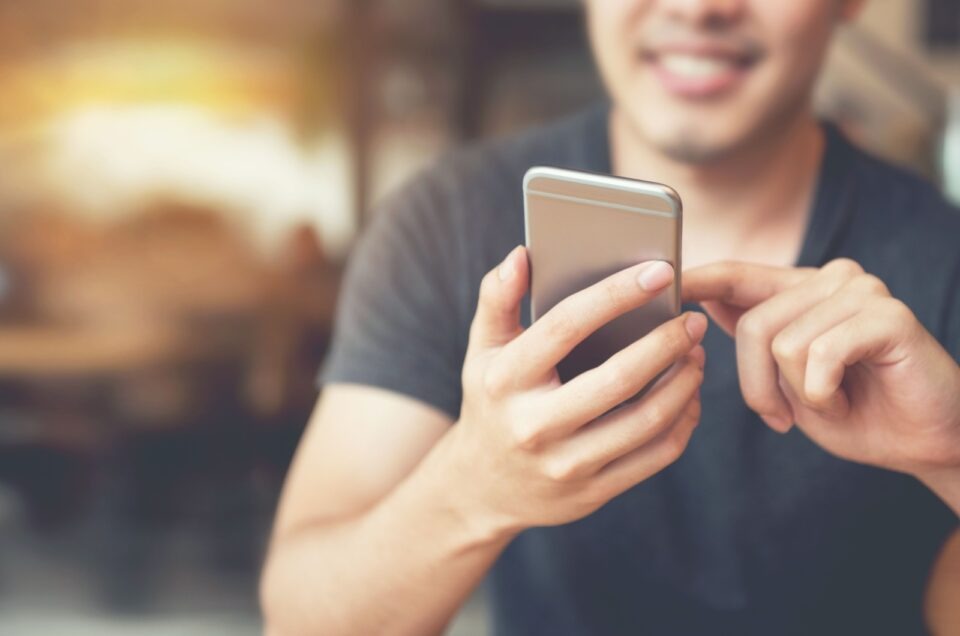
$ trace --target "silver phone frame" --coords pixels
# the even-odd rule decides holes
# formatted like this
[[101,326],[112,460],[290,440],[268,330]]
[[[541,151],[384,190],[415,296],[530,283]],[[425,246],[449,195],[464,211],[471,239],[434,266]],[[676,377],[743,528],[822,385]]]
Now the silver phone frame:
[[[676,241],[674,252],[676,256],[674,289],[675,295],[673,301],[675,314],[681,311],[682,233],[683,207],[681,198],[673,188],[664,184],[636,179],[544,166],[534,166],[527,171],[523,180],[524,226],[525,244],[530,245],[529,195],[533,192],[541,196],[570,199],[575,198],[530,189],[530,184],[534,179],[543,177],[555,179],[569,183],[616,190],[654,197],[666,203],[672,209],[669,213],[640,207],[618,204],[600,200],[590,197],[583,197],[581,201],[594,205],[616,208],[649,215],[666,216],[676,219],[677,225]],[[531,323],[536,321],[539,315],[536,306],[536,299],[530,294]]]

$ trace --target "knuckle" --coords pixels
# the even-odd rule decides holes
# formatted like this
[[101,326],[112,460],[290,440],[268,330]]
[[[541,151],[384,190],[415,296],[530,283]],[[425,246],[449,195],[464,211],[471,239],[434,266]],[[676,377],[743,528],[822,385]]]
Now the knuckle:
[[766,392],[750,387],[742,389],[744,401],[750,409],[758,413],[771,413],[776,411],[780,406],[778,401],[771,399]]
[[702,403],[700,399],[696,399],[691,405],[688,410],[688,414],[691,419],[695,421],[699,421],[702,414]]
[[749,311],[741,317],[737,324],[736,333],[737,338],[750,339],[760,339],[766,336],[768,329],[766,321],[760,313],[753,311]]
[[697,393],[702,386],[705,379],[705,369],[697,365],[692,365],[693,367],[692,371],[694,374],[694,382]]
[[726,279],[734,278],[737,279],[745,275],[747,269],[745,264],[741,261],[735,260],[725,260],[719,262],[716,266],[722,277]]
[[624,283],[623,276],[612,276],[601,284],[600,290],[603,295],[604,299],[609,306],[618,307],[627,303],[631,298],[630,292]]
[[863,273],[862,267],[855,261],[849,258],[838,258],[831,261],[824,266],[822,271],[842,278],[851,278]]
[[541,436],[541,430],[534,421],[524,420],[513,424],[509,427],[510,435],[510,442],[513,448],[523,451],[531,451],[535,450],[539,447]]
[[810,345],[808,349],[808,359],[812,359],[820,361],[828,359],[831,354],[832,347],[828,341],[822,337],[817,337]]
[[[729,280],[735,281],[738,284],[742,283],[750,274],[747,264],[740,261],[726,261],[726,274]],[[727,298],[732,300],[736,295],[736,285],[732,285],[728,290]]]
[[775,358],[780,361],[789,362],[796,362],[802,360],[804,352],[801,344],[788,334],[781,334],[774,338],[771,344],[771,350]]
[[660,427],[667,423],[668,419],[668,415],[662,406],[656,403],[649,403],[640,411],[639,415],[641,422],[641,427],[649,429],[655,429]]
[[826,405],[832,396],[832,392],[822,387],[814,387],[812,390],[808,389],[804,389],[804,395],[802,399],[807,399],[810,403],[805,406],[815,405],[813,406]]
[[567,482],[576,478],[580,469],[575,461],[565,457],[554,457],[545,461],[542,468],[543,474],[549,479],[556,482]]
[[546,321],[544,325],[545,336],[552,341],[560,343],[573,344],[579,342],[579,327],[566,300],[557,305],[544,317]]
[[686,430],[679,428],[672,432],[665,440],[665,454],[670,464],[680,458],[686,449],[689,441],[689,436]]
[[614,364],[612,359],[606,366],[604,381],[604,386],[612,393],[618,393],[630,385],[630,376],[622,364]]
[[803,406],[810,409],[817,410],[823,405],[822,401],[815,395],[810,393],[803,387],[798,387],[794,392],[795,399]]
[[884,296],[889,295],[889,291],[885,283],[878,277],[872,274],[868,274],[864,273],[856,278],[858,287],[868,294],[873,295]]
[[905,303],[898,299],[890,298],[882,302],[881,308],[895,325],[901,327],[905,327],[913,324],[916,320],[914,313]]
[[697,393],[702,384],[704,376],[704,371],[696,363],[688,363],[681,369],[677,379],[679,384],[687,391],[691,394],[691,397]]
[[669,328],[663,330],[661,337],[663,346],[666,350],[677,356],[684,352],[688,351],[692,345],[691,339],[684,325],[685,317],[681,316],[670,323]]
[[598,401],[617,401],[625,399],[639,388],[626,367],[621,364],[615,364],[612,359],[595,371],[601,373],[602,380],[594,396]]
[[605,504],[611,499],[613,494],[597,483],[592,483],[583,489],[583,493],[584,505],[592,509],[596,509]]
[[479,300],[480,304],[485,304],[491,300],[494,297],[497,285],[497,273],[495,269],[487,273],[481,280],[479,292]]
[[487,397],[497,399],[506,395],[509,391],[512,379],[512,373],[499,364],[489,364],[483,373],[482,382],[482,388],[484,393]]

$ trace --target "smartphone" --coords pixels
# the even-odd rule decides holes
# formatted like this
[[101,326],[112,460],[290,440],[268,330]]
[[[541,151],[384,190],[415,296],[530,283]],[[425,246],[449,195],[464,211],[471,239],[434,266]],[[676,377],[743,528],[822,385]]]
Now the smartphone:
[[546,167],[533,167],[526,173],[523,184],[524,191],[526,244],[531,266],[531,320],[536,321],[563,299],[621,270],[645,261],[658,260],[669,262],[676,271],[674,283],[652,301],[615,319],[584,340],[557,367],[560,379],[565,382],[585,371],[599,366],[611,356],[670,319],[679,315],[681,303],[680,297],[682,202],[676,192],[666,185],[631,179]]

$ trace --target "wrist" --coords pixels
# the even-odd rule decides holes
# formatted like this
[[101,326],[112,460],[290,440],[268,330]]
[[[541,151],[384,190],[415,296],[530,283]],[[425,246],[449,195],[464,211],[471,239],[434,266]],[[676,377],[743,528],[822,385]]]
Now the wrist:
[[477,475],[478,463],[464,453],[455,428],[442,439],[425,459],[411,479],[417,484],[416,490],[423,496],[439,522],[458,536],[460,548],[468,549],[498,546],[502,549],[523,529],[512,519],[489,506],[482,488],[483,476]]

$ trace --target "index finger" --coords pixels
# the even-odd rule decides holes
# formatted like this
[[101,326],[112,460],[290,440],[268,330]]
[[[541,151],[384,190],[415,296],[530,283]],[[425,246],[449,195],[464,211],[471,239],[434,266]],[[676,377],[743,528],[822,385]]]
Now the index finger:
[[557,364],[588,336],[613,319],[645,304],[665,290],[675,279],[674,269],[667,263],[660,261],[649,261],[616,273],[593,285],[571,295],[558,303],[518,337],[505,346],[501,353],[501,364],[510,371],[515,386],[534,385],[554,370]]
[[779,267],[740,262],[728,261],[699,267],[683,272],[681,293],[684,302],[696,302],[715,301],[738,307],[751,307],[764,301],[778,293],[799,284],[814,274],[817,270],[813,268],[797,268]]

